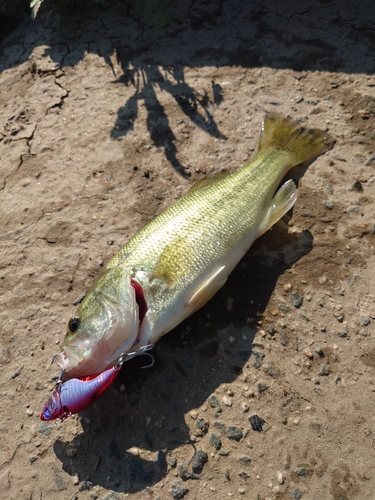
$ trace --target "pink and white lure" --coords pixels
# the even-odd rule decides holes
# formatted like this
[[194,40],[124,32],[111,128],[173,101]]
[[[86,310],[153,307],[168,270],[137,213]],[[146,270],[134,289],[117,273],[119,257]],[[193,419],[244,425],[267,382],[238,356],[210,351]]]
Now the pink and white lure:
[[80,412],[96,401],[109,386],[113,383],[119,372],[121,366],[116,365],[99,374],[78,378],[69,379],[68,381],[58,384],[54,391],[43,408],[40,418],[44,421],[54,420],[59,418],[63,420],[72,414]]

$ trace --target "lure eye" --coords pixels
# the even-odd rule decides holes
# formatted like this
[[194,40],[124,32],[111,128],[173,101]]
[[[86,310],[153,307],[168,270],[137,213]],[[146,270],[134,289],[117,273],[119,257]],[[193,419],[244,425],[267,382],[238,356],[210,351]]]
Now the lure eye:
[[70,331],[70,332],[75,333],[78,329],[80,325],[80,318],[76,317],[73,317],[69,320],[68,327]]

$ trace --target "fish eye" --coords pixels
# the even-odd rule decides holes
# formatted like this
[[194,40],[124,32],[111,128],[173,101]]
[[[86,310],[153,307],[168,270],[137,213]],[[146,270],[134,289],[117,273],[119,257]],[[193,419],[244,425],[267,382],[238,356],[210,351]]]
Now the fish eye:
[[78,329],[80,325],[80,318],[76,317],[73,317],[69,320],[68,327],[70,331],[70,332],[75,333]]

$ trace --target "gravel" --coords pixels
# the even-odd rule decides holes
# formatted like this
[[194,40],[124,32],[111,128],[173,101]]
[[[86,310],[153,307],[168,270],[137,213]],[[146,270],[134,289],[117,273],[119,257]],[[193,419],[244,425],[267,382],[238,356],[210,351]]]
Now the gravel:
[[171,494],[174,499],[177,500],[184,498],[185,496],[189,491],[189,490],[185,485],[177,481],[172,484],[171,489]]
[[207,462],[208,460],[208,456],[206,452],[202,450],[196,450],[191,462],[192,469],[194,473],[199,473],[202,471],[203,467]]
[[294,307],[296,308],[300,308],[302,306],[303,302],[303,296],[298,293],[297,291],[293,291],[290,297]]

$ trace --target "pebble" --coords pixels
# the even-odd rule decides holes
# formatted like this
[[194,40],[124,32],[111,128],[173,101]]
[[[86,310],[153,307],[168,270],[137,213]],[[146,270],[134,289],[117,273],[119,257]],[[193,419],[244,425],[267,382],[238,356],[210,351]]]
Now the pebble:
[[171,487],[171,493],[172,497],[176,500],[182,499],[189,491],[189,489],[183,484],[179,482],[174,482]]
[[263,427],[267,422],[256,414],[253,415],[249,417],[249,421],[253,430],[258,432],[262,432],[263,431]]
[[199,436],[200,434],[202,436],[208,432],[209,424],[210,423],[203,418],[199,418],[196,423],[196,427],[199,432]]
[[243,412],[244,413],[248,412],[249,410],[249,404],[243,401],[241,404],[241,409]]
[[303,302],[303,296],[298,293],[297,291],[293,291],[291,294],[291,300],[295,308],[299,308],[302,306]]
[[168,454],[166,459],[167,461],[167,462],[171,468],[175,468],[177,465],[177,458],[172,454]]
[[243,435],[242,429],[238,427],[234,426],[229,426],[225,429],[224,433],[228,438],[236,441],[240,441],[242,439]]
[[357,179],[351,187],[351,190],[359,192],[363,192],[363,187],[360,181],[358,180]]
[[208,456],[206,452],[202,450],[196,450],[191,462],[192,469],[194,473],[200,473],[207,462],[208,460]]
[[215,433],[213,431],[210,436],[210,443],[216,450],[220,450],[220,449],[222,445],[220,437]]
[[324,357],[324,353],[322,349],[320,348],[316,348],[315,351],[320,357]]
[[228,406],[230,407],[232,406],[232,402],[231,398],[227,397],[229,396],[224,396],[222,399],[223,403]]
[[334,206],[334,203],[331,201],[325,201],[321,204],[323,204],[323,207],[324,205],[327,209],[332,210]]
[[278,471],[277,476],[277,480],[281,485],[283,484],[285,480],[284,475],[281,471]]
[[312,360],[313,358],[313,353],[310,348],[306,348],[303,350],[303,354],[309,359]]
[[268,385],[262,382],[260,382],[257,384],[258,392],[261,393],[262,393],[266,391],[269,387]]
[[293,499],[294,500],[301,500],[302,496],[302,492],[297,488],[290,492],[290,494]]
[[370,317],[366,316],[361,316],[360,321],[361,326],[368,326],[370,323],[371,322]]
[[217,410],[214,413],[214,417],[215,417],[220,413],[222,412],[222,409],[220,404],[216,396],[215,395],[211,395],[208,399],[208,401],[211,407]]
[[252,366],[257,369],[259,369],[265,356],[265,354],[261,352],[257,351],[252,351],[251,357],[252,359]]
[[79,478],[77,474],[74,474],[72,480],[73,478],[73,485],[78,485],[79,483]]
[[328,376],[329,374],[329,364],[322,364],[320,370],[318,374],[320,376]]
[[308,473],[308,469],[306,468],[300,467],[302,468],[297,468],[296,470],[296,474],[300,476],[306,476]]
[[339,331],[338,333],[337,331],[337,335],[342,338],[346,338],[348,336],[347,332],[343,331]]
[[245,489],[244,488],[240,488],[236,491],[238,491],[238,493],[244,495],[245,493]]
[[196,410],[192,410],[189,412],[189,416],[193,419],[196,420],[198,416],[199,412]]
[[250,463],[251,461],[251,460],[248,456],[244,455],[243,455],[239,458],[239,462],[240,461],[244,463]]
[[279,309],[285,312],[289,312],[290,310],[290,309],[286,304],[280,303],[279,302],[278,307]]

